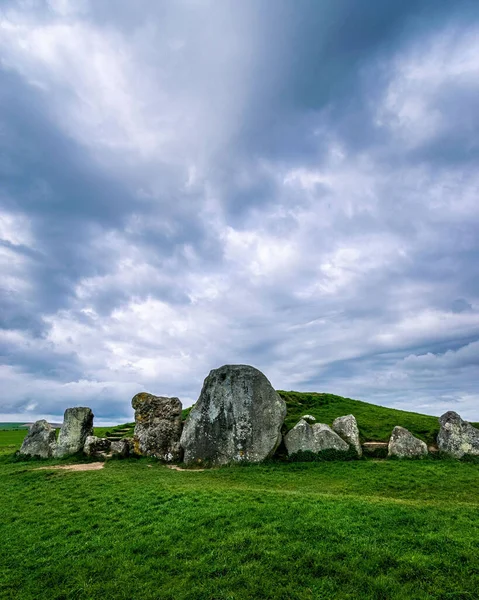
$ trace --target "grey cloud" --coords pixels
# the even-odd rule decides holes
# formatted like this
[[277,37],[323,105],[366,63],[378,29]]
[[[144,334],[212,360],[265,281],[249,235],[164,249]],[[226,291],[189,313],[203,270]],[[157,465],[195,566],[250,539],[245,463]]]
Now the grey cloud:
[[[11,1],[3,12],[28,40],[30,28],[52,25],[38,34],[52,55],[29,56],[16,49],[14,37],[0,77],[0,143],[1,211],[25,217],[31,242],[4,241],[8,284],[0,297],[5,390],[0,410],[2,414],[61,414],[67,402],[91,403],[97,416],[113,420],[132,417],[128,401],[138,388],[181,396],[187,404],[195,400],[206,372],[224,362],[250,362],[263,369],[276,387],[333,392],[431,413],[456,400],[470,417],[477,408],[477,363],[473,357],[478,329],[478,233],[475,105],[473,89],[450,74],[431,90],[409,82],[401,65],[416,61],[418,47],[452,29],[472,31],[479,23],[476,4],[423,1],[398,4],[339,2],[322,7],[316,2],[191,2],[116,2],[93,2],[32,5],[30,12]],[[438,129],[426,129],[418,105],[439,119]],[[53,25],[70,26],[75,43],[69,46]],[[53,58],[63,51],[79,72],[70,72]],[[100,46],[85,53],[78,31]],[[95,71],[89,60],[104,61],[106,72]]]

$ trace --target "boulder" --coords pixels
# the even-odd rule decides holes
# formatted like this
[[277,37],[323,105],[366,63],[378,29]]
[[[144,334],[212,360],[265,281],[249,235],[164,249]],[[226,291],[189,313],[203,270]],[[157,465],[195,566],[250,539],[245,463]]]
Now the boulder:
[[308,452],[318,453],[324,450],[336,450],[345,452],[349,450],[349,445],[336,433],[327,424],[317,423],[311,425],[302,418],[284,437],[285,444],[289,455],[295,454],[299,452]]
[[181,417],[182,409],[182,403],[178,398],[157,396],[147,393],[138,393],[132,400],[132,406],[135,411],[134,450],[136,454],[155,457],[166,462],[176,462],[181,460],[182,454],[180,444],[182,425]]
[[120,458],[125,458],[129,456],[130,450],[130,444],[129,439],[125,438],[115,441],[111,442],[110,450],[113,456],[116,456]]
[[19,451],[19,454],[26,456],[36,456],[42,458],[49,458],[53,456],[56,444],[56,433],[54,428],[45,420],[37,420],[31,427],[25,438]]
[[440,424],[440,429],[437,440],[439,451],[459,459],[465,455],[479,455],[479,430],[466,421],[462,420],[456,412],[450,411],[442,415],[439,420]]
[[388,457],[394,456],[400,458],[419,458],[425,456],[428,452],[426,443],[417,438],[406,429],[397,425],[393,430],[388,445]]
[[95,436],[91,435],[86,438],[83,450],[87,456],[104,455],[110,451],[111,442],[106,438],[102,438]]
[[218,465],[244,461],[251,462],[261,462],[273,454],[281,441],[281,429],[286,413],[286,405],[284,401],[274,389],[263,373],[251,366],[245,365],[226,365],[211,371],[206,378],[198,400],[192,409],[184,425],[181,441],[184,452],[184,462],[190,464],[203,462]]
[[345,441],[354,449],[359,457],[362,456],[362,450],[359,437],[359,431],[356,419],[352,414],[336,418],[332,425],[332,429]]
[[75,407],[66,409],[63,422],[58,439],[55,456],[62,457],[74,454],[83,450],[87,436],[93,436],[93,414],[90,408],[84,407]]

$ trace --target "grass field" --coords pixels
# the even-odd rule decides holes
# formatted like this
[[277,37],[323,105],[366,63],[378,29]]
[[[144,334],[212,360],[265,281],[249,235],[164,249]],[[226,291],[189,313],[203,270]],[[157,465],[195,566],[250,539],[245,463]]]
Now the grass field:
[[273,464],[179,473],[148,459],[110,460],[102,471],[74,472],[35,469],[58,461],[15,461],[12,456],[14,441],[11,432],[0,432],[0,599],[22,599],[242,599],[259,598],[282,599],[469,599],[478,597],[479,581],[479,481],[477,464],[434,460],[405,462],[367,460],[352,462]]

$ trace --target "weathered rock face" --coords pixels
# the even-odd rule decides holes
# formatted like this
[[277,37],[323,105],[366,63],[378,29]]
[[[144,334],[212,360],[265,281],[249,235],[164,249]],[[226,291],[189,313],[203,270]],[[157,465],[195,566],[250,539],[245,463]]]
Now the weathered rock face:
[[208,462],[212,464],[223,464],[242,461],[259,462],[271,456],[281,441],[281,429],[286,413],[286,404],[273,388],[263,373],[253,367],[245,365],[226,365],[218,369],[212,370],[205,380],[199,399],[191,411],[185,423],[180,443],[184,449],[184,459],[186,463]]
[[37,456],[43,458],[48,458],[53,456],[56,444],[56,433],[54,428],[45,420],[39,420],[32,425],[21,446],[19,453],[25,456]]
[[306,451],[317,453],[326,450],[349,451],[349,445],[336,433],[327,424],[317,423],[311,425],[302,419],[284,437],[285,444],[289,455]]
[[112,455],[117,456],[121,458],[125,458],[129,455],[130,449],[130,444],[129,439],[124,438],[119,440],[111,442],[110,448]]
[[388,445],[388,456],[393,456],[401,458],[418,458],[427,455],[428,452],[426,443],[417,438],[406,429],[397,425],[393,430]]
[[132,400],[132,406],[135,411],[134,449],[136,454],[151,456],[167,462],[176,462],[181,460],[181,453],[180,441],[182,426],[181,417],[182,405],[180,400],[175,397],[161,397],[146,393],[139,393]]
[[440,429],[437,440],[439,450],[456,458],[460,458],[466,454],[473,455],[479,455],[479,430],[466,421],[462,420],[456,412],[450,411],[442,415],[439,420],[440,424]]
[[359,437],[359,431],[356,419],[352,414],[336,418],[332,425],[332,429],[347,443],[355,450],[358,456],[362,456],[362,450]]
[[111,442],[106,438],[102,438],[95,436],[87,436],[84,446],[83,451],[87,456],[104,455],[110,451]]
[[93,414],[90,408],[84,407],[67,408],[64,414],[64,420],[60,432],[55,453],[55,456],[60,457],[67,456],[82,451],[87,437],[93,435]]

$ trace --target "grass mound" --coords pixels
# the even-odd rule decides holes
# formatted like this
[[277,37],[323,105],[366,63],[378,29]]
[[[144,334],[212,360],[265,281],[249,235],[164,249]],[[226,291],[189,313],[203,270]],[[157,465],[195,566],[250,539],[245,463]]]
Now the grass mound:
[[315,417],[317,421],[331,425],[335,418],[349,414],[353,414],[357,420],[362,442],[369,441],[387,442],[395,425],[399,425],[405,428],[429,445],[436,443],[436,439],[439,428],[438,418],[417,413],[383,407],[352,399],[325,393],[306,393],[290,391],[278,391],[287,404],[287,415],[285,421],[285,426],[287,430],[291,429],[303,415],[310,414]]

